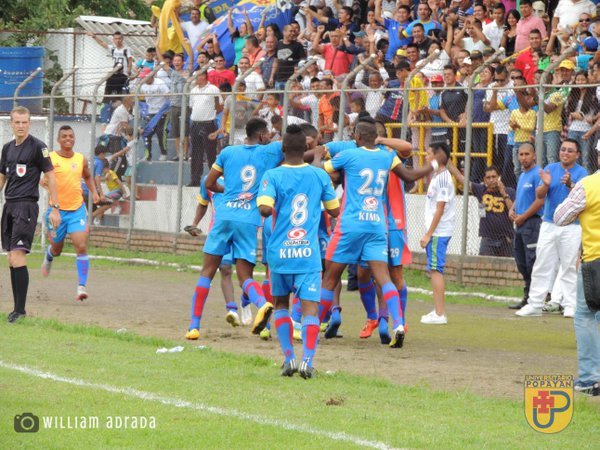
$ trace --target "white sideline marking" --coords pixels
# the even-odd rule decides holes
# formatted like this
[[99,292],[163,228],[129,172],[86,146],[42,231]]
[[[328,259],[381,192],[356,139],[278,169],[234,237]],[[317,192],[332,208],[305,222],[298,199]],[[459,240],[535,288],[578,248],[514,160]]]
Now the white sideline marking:
[[[107,260],[117,262],[122,262],[141,265],[169,267],[180,269],[184,268],[199,272],[203,266],[191,265],[188,266],[175,263],[169,263],[140,258],[125,258],[97,255],[89,255],[89,259]],[[498,296],[477,292],[458,292],[448,291],[444,293],[448,296],[459,297],[464,296],[480,298],[493,301],[497,301],[506,303],[513,302],[518,302],[522,300],[521,298],[505,296]],[[432,291],[420,288],[410,287],[409,285],[408,291],[412,293],[416,293],[428,295],[433,295]],[[61,255],[72,257],[76,257],[76,255],[71,253],[64,253]],[[263,276],[267,275],[263,272],[254,272],[255,275]],[[347,280],[342,280],[343,285],[347,284]]]
[[124,395],[148,401],[157,402],[165,405],[204,412],[227,417],[231,417],[256,423],[260,425],[282,428],[288,431],[294,431],[328,438],[332,440],[347,442],[358,446],[384,450],[393,448],[382,442],[368,440],[341,432],[331,432],[317,429],[307,425],[295,424],[284,421],[246,413],[233,409],[226,409],[207,405],[200,403],[195,403],[175,398],[166,397],[150,392],[141,391],[131,388],[124,388],[108,385],[92,383],[79,379],[64,377],[24,366],[13,364],[0,360],[0,367],[17,371],[22,373],[40,378],[103,391],[111,393]]

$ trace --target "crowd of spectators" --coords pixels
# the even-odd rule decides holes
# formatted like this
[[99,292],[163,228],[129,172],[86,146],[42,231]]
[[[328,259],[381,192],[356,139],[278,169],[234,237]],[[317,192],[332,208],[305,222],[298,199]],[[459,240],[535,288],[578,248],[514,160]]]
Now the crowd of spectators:
[[[293,78],[286,123],[308,122],[318,128],[325,142],[338,136],[338,123],[344,123],[343,138],[350,139],[352,126],[360,116],[368,115],[387,124],[408,121],[415,156],[408,163],[417,166],[420,162],[419,152],[423,153],[430,142],[458,143],[457,151],[465,150],[467,86],[474,87],[473,123],[492,123],[492,143],[488,142],[488,128],[473,128],[472,152],[486,155],[491,148],[491,165],[486,157],[474,157],[470,176],[471,190],[481,200],[485,193],[478,188],[490,186],[485,177],[498,175],[491,188],[514,189],[522,170],[517,151],[522,144],[543,140],[542,166],[558,161],[561,142],[568,137],[576,140],[581,150],[579,163],[591,173],[596,169],[595,145],[600,124],[600,50],[600,18],[596,18],[596,5],[590,0],[531,1],[411,0],[312,0],[294,3],[292,21],[281,29],[272,23],[264,27],[266,14],[256,27],[242,8],[243,20],[234,20],[231,8],[226,21],[236,57],[230,67],[221,50],[218,36],[208,28],[212,18],[206,9],[194,8],[182,27],[196,56],[193,65],[185,63],[183,56],[169,51],[162,55],[149,48],[145,57],[135,62],[125,48],[122,36],[115,36],[112,51],[122,64],[125,56],[129,79],[146,76],[158,61],[167,63],[141,92],[170,95],[170,110],[160,98],[148,98],[148,116],[155,119],[145,133],[146,159],[152,159],[152,136],[158,136],[161,160],[167,160],[164,144],[168,123],[177,143],[177,157],[192,158],[191,185],[199,185],[205,160],[211,164],[220,148],[230,142],[243,143],[243,126],[252,116],[267,119],[274,140],[282,132],[282,92],[289,78]],[[185,142],[180,142],[181,94],[186,76],[213,61],[206,75],[199,75],[191,92]],[[543,71],[571,47],[576,50],[548,75],[541,112],[538,86]],[[340,87],[350,72],[372,54],[376,57],[350,80],[345,109],[341,110]],[[438,56],[422,66],[420,72],[410,80],[407,117],[403,117],[404,84],[418,63],[437,50]],[[263,63],[242,81],[238,78],[262,57]],[[318,61],[294,79],[310,56]],[[543,114],[543,130],[537,130],[538,114]],[[416,123],[434,123],[421,131]],[[507,190],[493,194],[504,201]],[[501,229],[510,223],[507,211]],[[450,122],[461,124],[453,132]],[[230,130],[233,116],[236,129]]]

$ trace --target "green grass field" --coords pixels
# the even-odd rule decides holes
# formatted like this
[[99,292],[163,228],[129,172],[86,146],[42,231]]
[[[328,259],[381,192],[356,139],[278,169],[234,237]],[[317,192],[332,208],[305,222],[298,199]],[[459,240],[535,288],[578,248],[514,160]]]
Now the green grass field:
[[[6,324],[6,315],[0,315],[0,419],[0,448],[351,448],[550,448],[597,448],[599,404],[585,398],[576,397],[574,417],[569,427],[557,435],[543,435],[531,429],[525,421],[522,401],[485,398],[465,392],[441,392],[422,387],[409,387],[378,379],[350,375],[338,372],[333,375],[322,373],[314,380],[278,378],[276,363],[268,359],[197,348],[187,343],[182,353],[156,354],[156,348],[182,345],[164,339],[116,333],[102,328],[63,324],[55,321],[31,318],[15,325]],[[43,416],[61,416],[64,423],[91,416],[98,417],[100,429],[49,429],[44,427]],[[111,429],[106,427],[108,417],[155,417],[153,429]],[[13,429],[13,417],[26,411],[41,417],[42,423],[38,433],[16,433]]]

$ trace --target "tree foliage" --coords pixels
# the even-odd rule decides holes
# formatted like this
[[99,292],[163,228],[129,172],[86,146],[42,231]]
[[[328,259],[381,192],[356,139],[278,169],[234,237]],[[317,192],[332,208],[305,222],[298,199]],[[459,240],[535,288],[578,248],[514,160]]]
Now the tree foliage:
[[[149,20],[150,16],[150,9],[144,0],[41,0],[37,1],[19,0],[3,0],[0,10],[0,29],[21,31],[10,36],[3,35],[0,39],[0,45],[7,45],[11,46],[22,45],[26,43],[43,44],[39,34],[47,30],[75,26],[75,19],[81,15],[92,15],[118,17],[130,19]],[[160,0],[157,4],[162,4]]]

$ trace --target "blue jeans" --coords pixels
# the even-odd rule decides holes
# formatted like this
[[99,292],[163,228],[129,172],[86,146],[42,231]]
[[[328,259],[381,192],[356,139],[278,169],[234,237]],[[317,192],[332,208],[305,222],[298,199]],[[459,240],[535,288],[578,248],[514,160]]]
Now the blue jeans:
[[600,311],[593,313],[588,307],[585,301],[581,268],[579,268],[577,279],[577,296],[576,311],[574,319],[574,325],[577,343],[578,365],[578,373],[579,381],[583,383],[592,383],[600,381],[600,333],[599,329],[600,321]]
[[544,167],[550,163],[554,163],[559,161],[559,151],[561,143],[559,131],[549,131],[543,133],[544,153],[542,156],[542,167]]
[[590,153],[593,139],[584,140],[583,136],[585,132],[578,131],[574,131],[568,130],[568,138],[575,139],[579,144],[580,153],[580,157],[577,162],[582,165],[588,172],[588,173],[592,173],[592,167],[590,159]]

